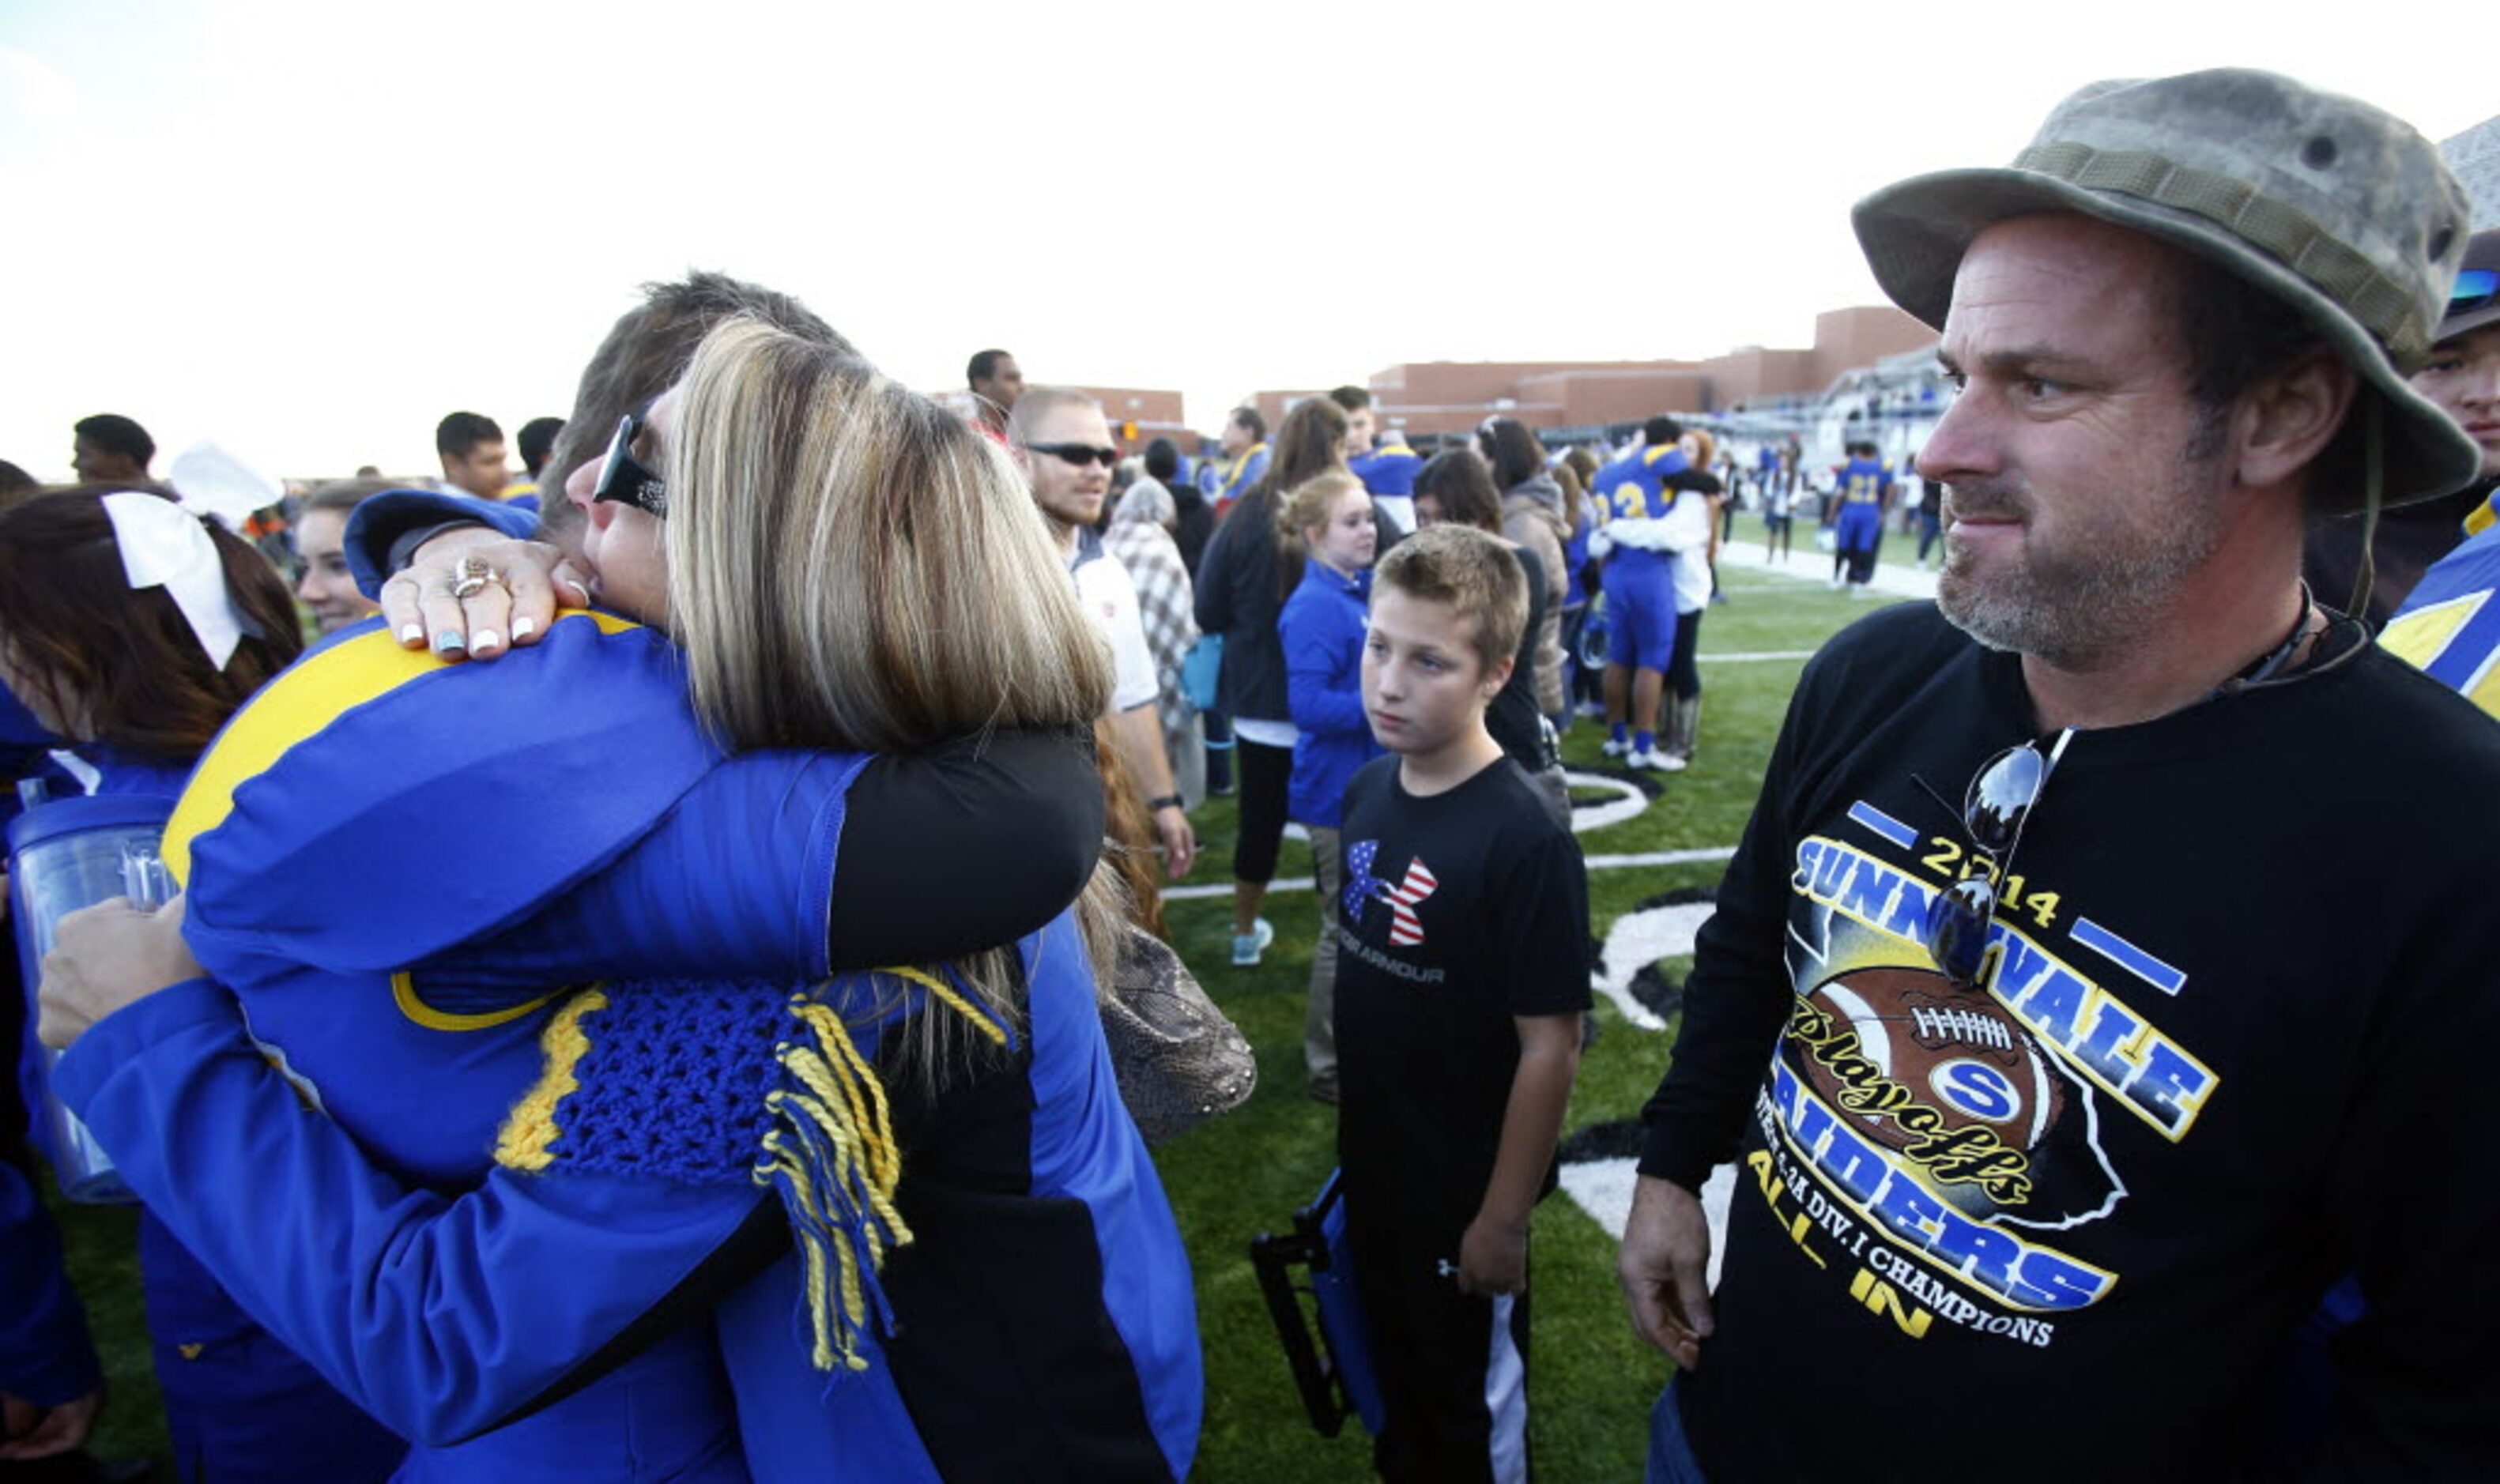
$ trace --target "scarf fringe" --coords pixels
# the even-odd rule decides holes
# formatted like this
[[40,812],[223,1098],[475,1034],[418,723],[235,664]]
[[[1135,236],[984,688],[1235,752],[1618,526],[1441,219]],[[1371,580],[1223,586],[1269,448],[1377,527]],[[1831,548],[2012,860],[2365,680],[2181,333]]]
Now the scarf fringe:
[[[812,1332],[811,1360],[818,1370],[865,1371],[871,1333],[891,1333],[894,1315],[878,1276],[887,1254],[910,1243],[913,1236],[893,1202],[903,1167],[886,1091],[836,1010],[808,992],[791,996],[788,1008],[806,1036],[775,1045],[781,1084],[766,1096],[771,1120],[753,1176],[780,1196],[803,1262],[806,1307]],[[996,1044],[1006,1045],[1009,1033],[991,1016],[980,1013],[957,989],[915,968],[880,970],[926,990],[935,1001],[968,1019]]]

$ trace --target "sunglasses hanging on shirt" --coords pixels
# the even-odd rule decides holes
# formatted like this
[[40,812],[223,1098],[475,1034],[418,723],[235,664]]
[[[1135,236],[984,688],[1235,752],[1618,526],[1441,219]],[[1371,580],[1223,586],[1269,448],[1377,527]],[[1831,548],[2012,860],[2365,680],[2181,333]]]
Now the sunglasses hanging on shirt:
[[1935,965],[1958,988],[1978,987],[1987,964],[1989,939],[2000,900],[2001,883],[2008,881],[2023,833],[2054,769],[2077,731],[2070,726],[2059,733],[2044,755],[2035,740],[2005,749],[1981,767],[1967,787],[1961,812],[1963,828],[1974,857],[1985,864],[1982,873],[1955,882],[1932,899],[1924,924],[1926,946]]

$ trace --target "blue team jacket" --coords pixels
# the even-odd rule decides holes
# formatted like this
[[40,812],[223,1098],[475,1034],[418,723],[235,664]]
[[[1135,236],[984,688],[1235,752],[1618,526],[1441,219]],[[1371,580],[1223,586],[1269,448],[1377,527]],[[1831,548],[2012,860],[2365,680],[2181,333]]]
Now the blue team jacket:
[[[138,1237],[139,1268],[154,1364],[178,1473],[252,1484],[351,1484],[389,1476],[404,1455],[403,1445],[321,1379],[304,1359],[274,1340],[215,1276],[175,1237],[160,1212],[159,1202],[141,1210]],[[73,749],[92,775],[92,794],[157,796],[171,805],[183,793],[192,764],[146,760],[94,744]],[[0,1238],[38,1257],[49,1248],[54,1272],[29,1274],[58,1288],[26,1318],[76,1316],[48,1224],[35,1233],[0,1216]],[[23,1037],[18,1072],[27,1105],[33,1108],[48,1081],[30,1022]],[[16,1314],[0,1309],[0,1325],[14,1326]]]
[[74,1401],[100,1385],[101,1372],[81,1306],[67,1282],[57,1231],[30,1182],[16,1164],[0,1160],[0,1391],[48,1408]]
[[1364,484],[1367,492],[1376,495],[1412,497],[1415,478],[1423,463],[1422,458],[1401,442],[1392,441],[1347,462],[1349,469]]
[[[562,1458],[565,1477],[824,1477],[828,1450],[846,1438],[900,1437],[968,1388],[950,1378],[1001,1349],[991,1334],[929,1359],[909,1347],[967,1327],[1033,1336],[1029,1365],[977,1394],[1065,1399],[1013,1436],[1021,1468],[1055,1425],[1072,1476],[1177,1476],[1195,1446],[1200,1387],[1189,1282],[1176,1230],[1115,1088],[1081,963],[1036,949],[1026,1087],[995,1099],[975,1147],[943,1146],[901,1203],[930,1255],[1028,1238],[933,1282],[900,1255],[885,1275],[899,1331],[886,1411],[825,1421],[878,1391],[874,1373],[827,1376],[802,1342],[796,1276],[758,1278],[567,1401],[463,1446],[445,1447],[569,1383],[604,1346],[669,1307],[760,1209],[752,1148],[711,1172],[593,1158],[583,1143],[629,1113],[661,1122],[642,1146],[680,1151],[692,1098],[650,1094],[698,1072],[763,1095],[776,1039],[714,1038],[669,1019],[751,1003],[755,990],[719,975],[759,974],[769,1011],[826,973],[824,934],[841,799],[858,760],[755,752],[723,763],[682,715],[682,681],[645,630],[573,613],[537,647],[491,667],[436,667],[373,633],[313,657],[343,671],[305,690],[336,713],[308,712],[317,745],[230,729],[169,831],[168,859],[191,874],[193,945],[251,1005],[251,1038],[215,986],[169,990],[99,1025],[62,1064],[63,1095],[115,1128],[104,1138],[144,1193],[214,1170],[215,1205],[180,1209],[181,1233],[274,1328],[379,1417],[420,1443],[411,1477],[523,1477]],[[543,987],[629,972],[679,977],[677,992],[624,992],[562,1024]],[[482,677],[524,662],[557,668],[567,706],[519,713]],[[545,787],[568,752],[600,760],[596,800]],[[444,875],[484,817],[513,823],[472,873]],[[996,1426],[934,1432],[926,1450],[943,1466],[950,1450],[1003,1447]],[[418,763],[390,771],[347,766],[382,736],[385,728]],[[413,881],[377,880],[374,837],[405,842],[382,857],[428,863]],[[995,1303],[955,1324],[950,1309],[985,1276]],[[909,1476],[889,1447],[862,1462],[858,1477]],[[248,859],[270,863],[256,890],[219,887]],[[306,796],[357,823],[335,829],[289,802]],[[402,680],[356,700],[355,666]],[[799,1396],[813,1398],[813,1432],[779,1415]],[[747,1435],[744,1466],[720,1450],[735,1417]],[[329,1105],[330,1120],[300,1116],[296,1085]],[[255,707],[306,708],[307,699],[275,686]],[[531,1047],[515,1086],[512,1045]]]
[[2432,565],[2390,621],[2380,641],[2385,646],[2496,715],[2500,715],[2500,528],[2485,528]]
[[[840,796],[861,760],[764,752],[725,760],[687,709],[678,655],[662,635],[605,614],[563,614],[539,646],[493,666],[443,666],[368,624],[316,650],[253,698],[204,757],[167,830],[165,859],[187,889],[186,938],[206,969],[234,990],[250,1017],[252,1043],[311,1105],[361,1142],[382,1171],[414,1187],[458,1192],[485,1177],[507,1114],[539,1080],[555,988],[625,971],[821,973]],[[339,1344],[272,1298],[265,1245],[217,1239],[215,1210],[144,1197],[245,1306],[385,1424],[417,1442],[403,1478],[521,1478],[557,1461],[570,1478],[743,1479],[725,1375],[700,1326],[662,1338],[626,1367],[515,1426],[464,1444],[373,1377],[394,1355]],[[336,1285],[335,1265],[307,1258]]]
[[[666,1178],[561,1157],[534,1175],[498,1165],[477,1188],[454,1197],[411,1184],[380,1168],[331,1121],[303,1116],[290,1089],[248,1039],[226,993],[203,979],[152,996],[95,1026],[61,1063],[63,1093],[108,1142],[129,1142],[125,1175],[144,1193],[213,1172],[225,1199],[194,1215],[187,1238],[252,1270],[254,1301],[404,1432],[457,1437],[527,1402],[685,1289],[702,1294],[731,1380],[748,1466],[758,1480],[1176,1479],[1187,1474],[1199,1433],[1202,1377],[1189,1271],[1175,1224],[1140,1138],[1121,1104],[1071,917],[1024,941],[1029,1005],[1005,1072],[942,1092],[906,1146],[897,1204],[915,1235],[880,1276],[895,1325],[873,1341],[864,1369],[829,1374],[810,1362],[797,1260],[786,1256],[752,1277],[723,1258],[765,1199],[748,1178]],[[585,1015],[580,1098],[602,1085],[604,1047],[662,1041],[698,1017],[696,995],[618,993],[615,1027]],[[772,1049],[740,1038],[700,1076],[681,1064],[672,1093],[732,1079]],[[645,1100],[674,1128],[702,1097]],[[866,1056],[879,1055],[872,1026],[859,1034]],[[575,1127],[610,1127],[586,1106]]]

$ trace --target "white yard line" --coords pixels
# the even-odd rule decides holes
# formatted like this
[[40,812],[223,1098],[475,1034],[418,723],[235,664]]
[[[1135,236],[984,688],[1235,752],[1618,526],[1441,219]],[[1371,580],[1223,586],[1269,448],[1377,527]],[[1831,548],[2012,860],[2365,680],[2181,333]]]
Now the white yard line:
[[[1788,563],[1770,563],[1760,545],[1738,542],[1722,544],[1718,561],[1723,572],[1731,568],[1798,581],[1827,583],[1831,569],[1831,554],[1812,547],[1810,535],[1802,535]],[[1889,560],[1879,560],[1869,586],[1875,591],[1891,597],[1933,598],[1937,575]],[[1916,550],[1916,539],[1887,531],[1886,551],[1899,549]]]
[[[1574,788],[1605,787],[1619,791],[1619,798],[1575,809],[1575,833],[1604,827],[1643,812],[1650,801],[1630,784],[1605,775],[1565,772]],[[1586,856],[1586,866],[1592,871],[1631,869],[1726,861],[1733,856],[1734,845],[1624,854],[1602,854]],[[1164,888],[1162,896],[1168,902],[1229,898],[1233,889],[1231,882]],[[1269,895],[1306,893],[1316,889],[1312,876],[1279,877],[1268,884]]]

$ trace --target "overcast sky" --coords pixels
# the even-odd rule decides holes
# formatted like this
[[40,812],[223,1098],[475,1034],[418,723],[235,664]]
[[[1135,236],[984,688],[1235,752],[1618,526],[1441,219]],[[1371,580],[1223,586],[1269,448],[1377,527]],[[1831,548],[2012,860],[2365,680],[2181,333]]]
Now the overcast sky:
[[167,453],[208,436],[276,474],[432,473],[431,427],[455,407],[519,423],[568,410],[580,365],[642,280],[713,267],[800,294],[894,375],[932,390],[957,385],[970,350],[1010,347],[1032,379],[1181,387],[1201,428],[1252,389],[1357,380],[1400,360],[1706,357],[1742,344],[1807,345],[1817,311],[1878,299],[1846,224],[1853,199],[1921,169],[2008,161],[2055,101],[2087,80],[2230,64],[2268,66],[2389,106],[2437,140],[2500,111],[2487,42],[2467,6],[2379,0],[2358,19],[2163,3],[1695,6],[1549,1],[1501,9],[1170,3],[837,5],[212,4],[0,0],[0,453],[45,480],[68,478],[72,421],[99,410],[138,416]]

